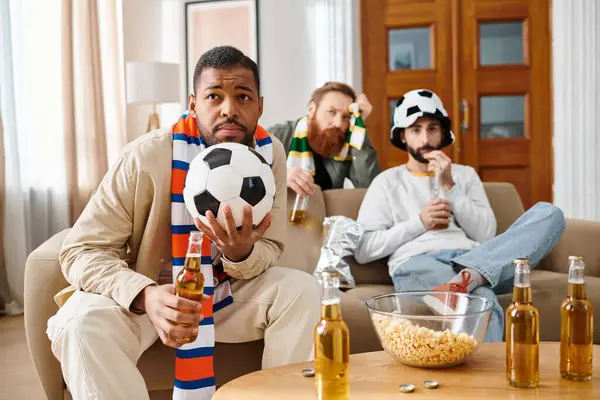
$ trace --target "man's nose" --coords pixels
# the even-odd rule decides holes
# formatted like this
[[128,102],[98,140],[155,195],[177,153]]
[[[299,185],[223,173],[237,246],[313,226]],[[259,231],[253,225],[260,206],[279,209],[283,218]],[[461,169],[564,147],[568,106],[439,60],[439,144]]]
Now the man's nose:
[[430,145],[429,144],[429,139],[426,132],[425,131],[421,131],[418,136],[418,139],[419,147],[426,146]]
[[337,128],[341,128],[343,125],[343,117],[342,115],[338,113],[334,118],[331,125]]
[[221,103],[221,116],[225,118],[234,118],[234,119],[238,117],[238,111],[236,106],[234,102],[230,100],[226,99]]

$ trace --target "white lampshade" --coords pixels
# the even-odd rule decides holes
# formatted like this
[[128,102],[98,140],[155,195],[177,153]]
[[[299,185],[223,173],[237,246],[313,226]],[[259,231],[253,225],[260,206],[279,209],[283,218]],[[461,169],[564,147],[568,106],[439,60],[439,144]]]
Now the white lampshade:
[[180,68],[179,64],[164,63],[158,62],[128,62],[126,66],[126,94],[128,103],[178,103],[181,101],[180,94],[180,85],[179,78]]

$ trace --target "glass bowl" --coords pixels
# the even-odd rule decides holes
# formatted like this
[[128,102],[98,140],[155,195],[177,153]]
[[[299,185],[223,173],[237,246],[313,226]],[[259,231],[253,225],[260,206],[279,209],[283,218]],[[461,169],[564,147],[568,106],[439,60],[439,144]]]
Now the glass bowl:
[[[380,295],[365,301],[383,349],[395,359],[409,366],[427,368],[444,368],[451,367],[464,363],[474,353],[486,334],[494,303],[485,298],[469,294],[435,291],[412,291]],[[449,308],[448,303],[454,306]]]

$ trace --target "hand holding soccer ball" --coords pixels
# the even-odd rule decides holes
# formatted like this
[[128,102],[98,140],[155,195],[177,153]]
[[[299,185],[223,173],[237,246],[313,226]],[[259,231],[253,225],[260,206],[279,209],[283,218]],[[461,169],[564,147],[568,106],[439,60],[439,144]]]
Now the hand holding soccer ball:
[[236,143],[222,143],[208,148],[193,159],[187,174],[183,191],[184,201],[187,209],[195,220],[197,228],[202,230],[224,255],[234,262],[247,257],[253,245],[264,233],[270,224],[270,215],[276,190],[274,178],[271,168],[257,152],[247,146]]

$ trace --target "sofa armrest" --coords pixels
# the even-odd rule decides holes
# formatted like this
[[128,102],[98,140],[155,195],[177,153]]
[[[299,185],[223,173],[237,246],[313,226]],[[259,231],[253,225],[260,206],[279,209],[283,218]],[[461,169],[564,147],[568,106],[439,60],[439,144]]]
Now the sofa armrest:
[[47,324],[48,319],[56,313],[58,308],[52,297],[68,285],[61,271],[58,259],[59,251],[68,232],[67,229],[54,235],[32,252],[27,259],[25,269],[24,314],[25,330],[30,354],[45,393],[49,400],[63,400],[64,383],[59,361],[55,358],[51,350],[51,344],[46,334]]
[[566,219],[566,224],[565,231],[557,244],[550,254],[541,263],[540,268],[546,270],[555,272],[568,273],[569,264],[567,259],[571,255],[580,256],[584,257],[586,267],[585,272],[585,276],[591,276],[600,277],[600,248],[599,244],[600,234],[600,222],[574,219]]

